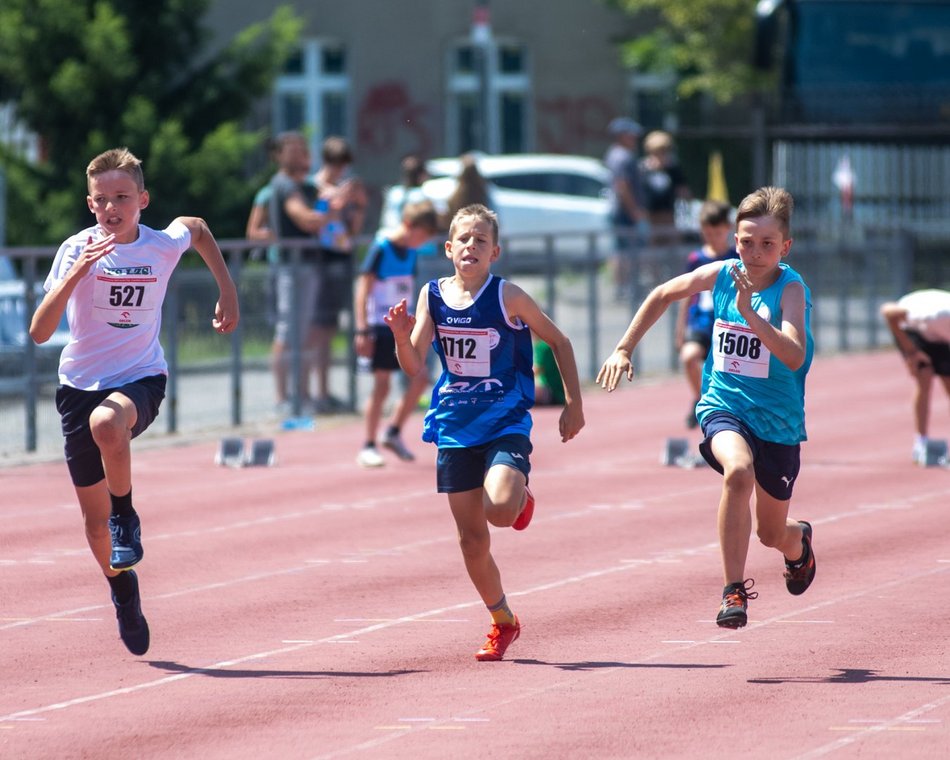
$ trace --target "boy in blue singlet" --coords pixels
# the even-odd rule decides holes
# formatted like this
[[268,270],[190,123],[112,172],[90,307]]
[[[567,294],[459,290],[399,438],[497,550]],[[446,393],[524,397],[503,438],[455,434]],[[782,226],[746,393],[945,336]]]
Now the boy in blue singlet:
[[[375,444],[385,402],[390,392],[392,372],[399,370],[392,330],[383,321],[391,306],[414,293],[417,255],[417,249],[431,239],[437,230],[438,220],[436,211],[429,200],[404,205],[400,225],[375,239],[363,261],[354,297],[355,345],[357,355],[369,360],[373,376],[373,388],[365,410],[366,441],[357,458],[357,463],[366,468],[381,467],[386,463]],[[425,368],[410,379],[407,388],[396,405],[381,444],[405,462],[416,458],[404,444],[400,434],[402,426],[416,406],[428,380]]]
[[[676,345],[679,351],[679,358],[690,387],[692,401],[686,420],[686,426],[691,430],[699,424],[695,414],[695,406],[701,395],[703,365],[711,347],[713,320],[712,295],[709,290],[692,295],[678,312],[676,326]],[[703,246],[688,255],[685,271],[690,272],[713,261],[739,258],[734,246],[729,204],[721,201],[707,200],[702,205],[699,216],[700,230],[703,240]]]
[[405,299],[390,309],[386,321],[394,334],[399,365],[412,377],[421,370],[428,345],[432,342],[444,369],[434,389],[422,439],[438,445],[437,490],[448,495],[467,572],[491,615],[492,625],[486,642],[474,655],[479,662],[501,660],[508,646],[520,635],[521,625],[506,601],[499,571],[491,554],[489,525],[526,529],[534,510],[534,500],[528,488],[531,418],[534,395],[531,331],[551,346],[564,382],[565,404],[558,421],[562,441],[571,440],[584,425],[578,373],[570,341],[525,291],[491,273],[491,265],[500,255],[497,215],[479,203],[461,208],[453,217],[444,251],[455,267],[455,275],[431,281],[421,289],[414,317],[409,312]]
[[133,568],[143,557],[140,520],[132,502],[131,440],[146,430],[157,415],[165,393],[168,367],[159,341],[162,305],[170,278],[182,255],[191,247],[197,251],[213,275],[220,293],[210,325],[220,334],[232,333],[239,320],[238,295],[221,252],[204,219],[179,216],[162,231],[140,224],[140,215],[150,201],[139,159],[123,147],[101,153],[87,165],[88,207],[97,224],[71,236],[60,246],[44,285],[46,294],[33,316],[29,334],[37,344],[48,340],[66,313],[71,337],[60,358],[56,407],[62,418],[66,462],[83,516],[87,541],[110,586],[120,637],[130,652],[141,656],[149,650],[149,628],[141,610],[138,578]]
[[724,478],[717,516],[725,585],[716,624],[737,629],[747,624],[747,601],[758,596],[744,574],[752,526],[751,505],[754,497],[757,536],[763,544],[784,554],[786,587],[791,594],[802,594],[813,581],[816,567],[810,523],[788,518],[789,502],[800,465],[800,442],[806,439],[804,420],[804,382],[814,352],[810,326],[811,293],[798,273],[783,263],[793,243],[788,231],[794,200],[784,188],[764,187],[747,196],[738,207],[735,241],[741,262],[717,260],[656,286],[643,303],[611,356],[606,360],[596,379],[608,391],[614,390],[623,376],[632,381],[634,371],[630,359],[634,348],[672,302],[705,290],[713,290],[714,323],[712,344],[704,369],[702,394],[696,411],[705,438],[700,444],[700,453]]

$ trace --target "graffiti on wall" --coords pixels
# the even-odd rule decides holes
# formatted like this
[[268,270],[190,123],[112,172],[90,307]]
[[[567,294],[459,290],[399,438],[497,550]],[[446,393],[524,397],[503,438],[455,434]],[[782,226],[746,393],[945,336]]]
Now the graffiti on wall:
[[369,88],[358,109],[357,126],[358,145],[361,153],[370,154],[399,154],[416,153],[422,155],[430,155],[433,145],[432,135],[427,125],[428,108],[424,103],[413,101],[406,84],[396,81],[383,81]]
[[606,125],[616,114],[616,105],[603,98],[597,96],[565,97],[537,100],[538,148],[543,152],[592,155],[600,151],[605,143]]

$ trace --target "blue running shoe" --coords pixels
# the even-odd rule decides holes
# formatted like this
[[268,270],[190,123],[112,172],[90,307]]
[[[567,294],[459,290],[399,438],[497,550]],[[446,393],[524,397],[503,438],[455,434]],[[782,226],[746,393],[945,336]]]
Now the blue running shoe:
[[120,638],[132,654],[139,656],[143,655],[148,651],[150,642],[150,635],[147,622],[141,611],[141,601],[137,577],[135,570],[129,570],[128,574],[133,582],[133,589],[131,597],[125,603],[119,603],[112,593],[112,601],[116,609],[116,614]]
[[113,570],[127,570],[143,559],[144,552],[141,542],[141,532],[140,519],[136,513],[131,516],[120,516],[112,515],[109,519],[109,528],[111,536],[112,549],[110,557],[110,565]]

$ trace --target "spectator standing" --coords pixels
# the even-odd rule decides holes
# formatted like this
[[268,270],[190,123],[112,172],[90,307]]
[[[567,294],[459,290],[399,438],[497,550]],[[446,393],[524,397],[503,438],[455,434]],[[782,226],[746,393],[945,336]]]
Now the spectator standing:
[[316,395],[314,406],[318,415],[342,410],[346,405],[329,393],[329,374],[332,340],[339,328],[339,313],[347,308],[351,291],[353,259],[357,236],[363,229],[367,204],[367,195],[363,184],[351,171],[354,159],[349,144],[342,137],[330,136],[324,142],[322,148],[322,165],[314,177],[317,194],[315,207],[325,218],[319,232],[318,282],[314,323],[316,350],[314,361],[316,376]]
[[461,166],[456,187],[447,200],[442,219],[441,228],[447,231],[451,222],[460,209],[477,204],[491,208],[490,195],[487,181],[478,169],[477,160],[475,154],[466,154],[461,157]]
[[625,297],[630,286],[634,254],[640,233],[648,222],[644,202],[643,184],[637,157],[638,140],[644,130],[637,122],[627,117],[619,117],[612,120],[607,128],[612,142],[605,155],[604,162],[612,177],[612,197],[611,220],[616,239],[612,267],[617,299]]
[[691,194],[685,175],[676,157],[673,137],[665,131],[657,130],[647,134],[643,142],[644,156],[640,163],[640,171],[643,184],[645,205],[651,233],[650,245],[667,245],[677,243],[679,238],[675,225],[675,209],[677,200],[690,200]]
[[418,154],[409,154],[402,159],[400,166],[400,183],[392,186],[387,190],[380,222],[380,229],[394,229],[399,226],[402,220],[402,210],[408,203],[419,202],[425,200],[425,195],[421,186],[429,177],[424,160]]

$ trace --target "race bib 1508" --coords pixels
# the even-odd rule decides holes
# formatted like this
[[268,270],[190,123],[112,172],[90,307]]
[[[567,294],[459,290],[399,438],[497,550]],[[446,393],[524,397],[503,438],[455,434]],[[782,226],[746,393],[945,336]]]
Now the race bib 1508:
[[714,325],[712,349],[713,350],[713,370],[750,377],[763,378],[768,377],[771,354],[767,347],[763,345],[760,338],[746,325],[727,322],[718,318]]

